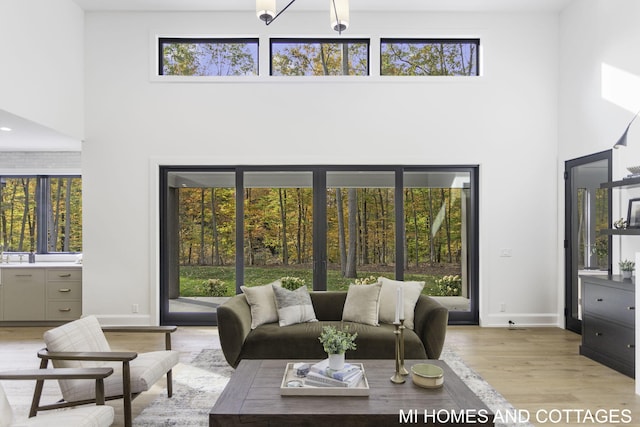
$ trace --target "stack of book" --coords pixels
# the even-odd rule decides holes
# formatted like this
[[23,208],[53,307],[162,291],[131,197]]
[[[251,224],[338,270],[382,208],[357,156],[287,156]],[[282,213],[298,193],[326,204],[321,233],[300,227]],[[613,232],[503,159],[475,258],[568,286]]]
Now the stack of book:
[[330,368],[328,358],[311,366],[309,372],[306,377],[305,382],[305,386],[324,387],[355,387],[363,376],[363,372],[360,366],[352,364],[345,363],[344,368],[340,370],[334,370]]

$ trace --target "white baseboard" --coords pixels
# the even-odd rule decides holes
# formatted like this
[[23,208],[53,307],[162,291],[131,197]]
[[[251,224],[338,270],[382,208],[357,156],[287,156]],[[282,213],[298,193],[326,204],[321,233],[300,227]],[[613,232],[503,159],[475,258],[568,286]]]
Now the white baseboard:
[[126,315],[95,315],[99,322],[103,326],[158,326],[152,320],[151,315],[145,314],[130,314]]
[[[485,327],[508,327],[512,326],[519,327],[563,327],[563,320],[555,313],[494,313],[482,317],[480,321],[480,326]],[[514,325],[510,325],[509,321],[512,321]]]

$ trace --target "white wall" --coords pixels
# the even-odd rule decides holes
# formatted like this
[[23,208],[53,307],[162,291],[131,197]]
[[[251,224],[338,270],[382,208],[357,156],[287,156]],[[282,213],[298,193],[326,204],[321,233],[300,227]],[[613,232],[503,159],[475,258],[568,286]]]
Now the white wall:
[[[640,39],[640,3],[635,0],[580,0],[572,3],[561,15],[561,64],[559,148],[559,169],[563,168],[563,162],[572,158],[610,149],[622,134],[635,113],[640,109],[640,56],[636,54]],[[613,151],[613,179],[618,180],[628,175],[627,166],[640,165],[640,121],[636,120],[628,133],[628,146]],[[640,260],[640,238],[633,236],[614,236],[612,243],[614,274],[619,272],[617,262],[621,259]],[[613,190],[613,219],[627,216],[627,200],[631,197],[640,197],[640,188],[628,190]],[[640,328],[636,328],[636,342],[640,341]],[[636,352],[636,365],[640,364],[640,352]],[[640,383],[636,381],[636,393],[640,394]],[[559,215],[560,233],[563,233],[562,220]],[[636,313],[636,323],[640,325],[640,313]],[[636,300],[640,303],[640,297],[636,294]]]
[[84,12],[71,0],[1,0],[0,6],[0,109],[45,126],[65,135],[79,139],[83,138],[84,128],[84,87],[83,83],[84,67]]
[[[640,17],[640,2],[632,0],[582,0],[573,2],[561,14],[561,67],[559,120],[559,171],[563,169],[566,160],[610,149],[622,134],[635,113],[640,110],[640,57],[635,53],[640,42],[640,28],[637,24]],[[640,165],[640,118],[631,127],[628,136],[628,147],[613,150],[613,179],[618,180],[628,175],[627,166]],[[640,239],[633,237],[613,237],[613,261],[614,273],[618,272],[617,261],[625,258],[634,259],[635,253],[640,250]],[[628,197],[640,197],[638,189],[613,191],[613,218],[626,217]],[[562,209],[558,218],[560,236],[563,232]],[[564,195],[564,190],[560,182],[559,194]],[[559,265],[563,265],[559,257]]]
[[[295,81],[239,83],[162,83],[150,80],[152,39],[154,34],[223,34],[264,35],[266,31],[280,35],[329,35],[326,14],[286,14],[270,27],[259,26],[254,14],[172,13],[87,13],[86,18],[86,141],[83,146],[84,220],[84,312],[98,314],[105,323],[157,323],[158,220],[158,164],[480,164],[480,262],[481,324],[505,326],[510,318],[519,324],[558,325],[558,301],[557,164],[558,20],[557,14],[398,14],[352,13],[352,26],[345,36],[480,36],[484,77],[469,80],[415,79],[412,83],[383,81],[376,77],[354,83]],[[512,248],[513,257],[499,258],[500,248]],[[140,315],[131,315],[131,304],[139,304]],[[506,313],[499,313],[500,303],[506,304]]]

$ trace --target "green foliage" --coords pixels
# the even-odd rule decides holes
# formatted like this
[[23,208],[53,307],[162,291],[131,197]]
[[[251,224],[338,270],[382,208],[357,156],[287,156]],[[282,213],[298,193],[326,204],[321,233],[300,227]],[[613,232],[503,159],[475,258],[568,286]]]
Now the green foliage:
[[[38,224],[36,215],[38,180],[36,176],[13,177],[5,176],[1,178],[4,184],[0,187],[0,245],[6,251],[26,252],[36,249],[37,234],[46,230],[43,224]],[[82,252],[82,182],[80,177],[47,177],[48,186],[39,187],[44,191],[46,199],[46,209],[48,233],[47,238],[48,245],[47,250],[51,252]]]
[[287,276],[279,278],[281,283],[283,288],[293,291],[303,286],[305,286],[305,280],[298,277],[292,276]]
[[[227,296],[234,296],[236,287],[232,286],[236,283],[235,266],[180,266],[180,295],[185,297],[196,296],[203,296],[200,290],[202,282],[214,277],[232,285],[228,287]],[[312,283],[312,269],[304,266],[277,266],[275,267],[249,267],[245,269],[244,281],[243,285],[251,287],[262,285],[275,281],[282,277],[294,275],[305,280],[305,283]],[[331,269],[327,270],[327,291],[346,291],[353,280],[342,276],[340,270]],[[436,286],[436,281],[440,276],[425,274],[405,274],[405,280],[422,281],[427,282],[422,293],[426,295],[440,295]],[[384,276],[393,279],[394,276],[380,271],[375,276]]]
[[234,76],[257,75],[257,66],[254,55],[251,51],[250,44],[244,43],[226,43],[222,42],[200,43],[167,43],[163,44],[163,75],[192,76]]
[[273,48],[272,65],[273,75],[282,76],[311,76],[334,75],[368,75],[368,69],[367,43],[358,43],[302,42],[300,43],[274,43]]
[[363,278],[355,279],[354,283],[357,285],[362,285],[373,284],[378,282],[378,278],[374,276],[369,276]]
[[333,326],[324,326],[321,334],[319,340],[322,344],[325,351],[329,354],[340,354],[344,353],[348,350],[355,350],[356,348],[355,340],[357,337],[357,333],[350,334],[347,328],[339,330]]
[[209,279],[201,284],[199,290],[204,296],[217,297],[222,297],[227,296],[228,292],[227,287],[225,282],[219,279]]
[[392,42],[381,45],[381,75],[416,76],[424,75],[441,76],[475,75],[477,65],[475,61],[477,48],[475,44],[459,43],[413,43]]
[[461,278],[457,275],[448,275],[436,280],[436,295],[441,296],[457,296],[461,295]]
[[623,261],[619,261],[619,266],[621,271],[633,271],[635,268],[635,262],[630,260],[621,260]]

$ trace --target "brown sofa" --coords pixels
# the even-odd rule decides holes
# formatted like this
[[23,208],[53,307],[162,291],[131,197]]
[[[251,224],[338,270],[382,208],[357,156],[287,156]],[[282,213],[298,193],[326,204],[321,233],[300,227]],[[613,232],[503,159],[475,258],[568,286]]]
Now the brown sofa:
[[[346,353],[347,359],[395,359],[395,346],[394,325],[384,324],[376,327],[352,322],[342,322],[342,313],[347,293],[338,291],[317,291],[310,293],[313,306],[318,322],[304,323],[281,327],[276,323],[264,324],[251,331],[251,316],[250,307],[244,294],[236,295],[217,309],[219,336],[223,352],[227,361],[231,366],[236,367],[242,359],[302,359],[313,360],[325,358],[326,354],[318,338],[324,325],[348,326],[350,331],[359,333],[356,341],[357,349]],[[415,330],[405,329],[405,359],[439,359],[443,347],[448,319],[448,310],[437,301],[427,296],[420,295],[414,313]]]

